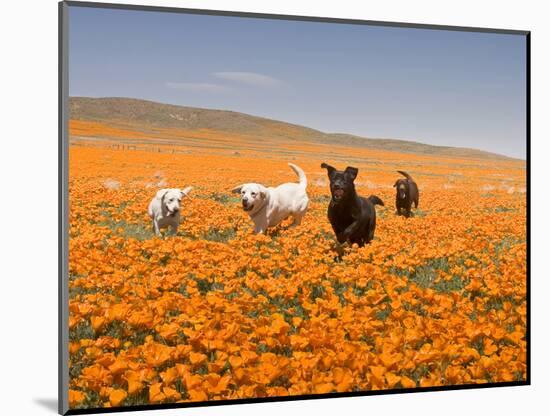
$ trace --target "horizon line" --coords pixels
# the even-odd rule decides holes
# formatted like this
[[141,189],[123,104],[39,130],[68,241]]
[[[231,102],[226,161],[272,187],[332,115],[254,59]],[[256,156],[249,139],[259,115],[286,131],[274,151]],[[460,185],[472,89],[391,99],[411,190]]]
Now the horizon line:
[[111,99],[125,99],[150,102],[151,103],[163,105],[171,105],[177,107],[191,108],[201,110],[214,111],[218,111],[241,114],[248,116],[283,123],[299,127],[317,131],[322,134],[335,135],[346,135],[366,140],[388,140],[412,143],[439,148],[472,150],[491,155],[495,155],[504,158],[519,161],[527,162],[527,154],[524,158],[520,157],[510,156],[490,151],[470,147],[456,146],[440,145],[427,143],[414,139],[409,139],[390,137],[371,137],[338,131],[334,132],[324,131],[317,128],[295,123],[289,122],[275,118],[271,118],[267,116],[257,115],[234,110],[208,107],[198,107],[159,101],[153,99],[122,96],[96,96],[70,95],[67,98]]

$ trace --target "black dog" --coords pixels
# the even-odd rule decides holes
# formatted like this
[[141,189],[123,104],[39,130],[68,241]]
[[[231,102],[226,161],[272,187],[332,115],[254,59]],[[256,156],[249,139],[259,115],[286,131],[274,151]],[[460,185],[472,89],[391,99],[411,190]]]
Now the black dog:
[[373,195],[367,198],[358,196],[355,189],[354,181],[358,173],[358,168],[348,167],[343,171],[338,171],[332,166],[322,163],[321,167],[327,169],[332,197],[328,209],[328,217],[339,243],[343,243],[347,241],[352,244],[356,243],[360,246],[370,242],[373,238],[376,225],[376,217],[375,204],[384,205],[382,201],[377,196]]
[[401,215],[403,210],[406,218],[410,217],[411,213],[411,208],[413,201],[416,209],[418,207],[419,197],[419,191],[416,183],[408,173],[401,171],[397,172],[401,174],[407,179],[399,179],[395,182],[394,186],[396,189],[396,203],[397,215]]

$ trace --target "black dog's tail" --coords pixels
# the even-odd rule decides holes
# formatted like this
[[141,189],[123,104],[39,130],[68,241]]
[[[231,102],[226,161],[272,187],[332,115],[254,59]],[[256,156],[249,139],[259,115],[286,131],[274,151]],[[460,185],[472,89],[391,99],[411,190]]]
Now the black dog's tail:
[[382,200],[378,197],[376,195],[372,195],[368,197],[368,200],[375,205],[379,205],[384,206],[384,204]]
[[412,181],[413,180],[411,176],[407,173],[403,171],[398,171],[400,170],[396,171],[407,178],[407,179]]

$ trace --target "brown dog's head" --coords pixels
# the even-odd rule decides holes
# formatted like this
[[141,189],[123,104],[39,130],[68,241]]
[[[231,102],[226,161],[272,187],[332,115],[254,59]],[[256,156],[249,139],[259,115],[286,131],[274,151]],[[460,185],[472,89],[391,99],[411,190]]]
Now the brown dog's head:
[[328,176],[330,181],[330,189],[332,197],[332,201],[337,204],[348,199],[351,195],[355,195],[355,190],[354,181],[358,173],[358,169],[353,167],[348,167],[343,171],[339,171],[333,167],[325,163],[321,163],[321,168],[327,169]]
[[409,184],[407,180],[405,179],[399,179],[395,182],[394,186],[396,189],[398,199],[402,199],[402,200],[406,199],[409,193]]

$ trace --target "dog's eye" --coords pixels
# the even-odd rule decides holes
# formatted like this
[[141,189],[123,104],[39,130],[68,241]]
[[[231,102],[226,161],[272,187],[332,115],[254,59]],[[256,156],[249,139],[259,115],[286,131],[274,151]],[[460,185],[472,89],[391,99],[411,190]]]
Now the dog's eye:
[[252,196],[256,196],[256,193],[254,192],[251,193]]

